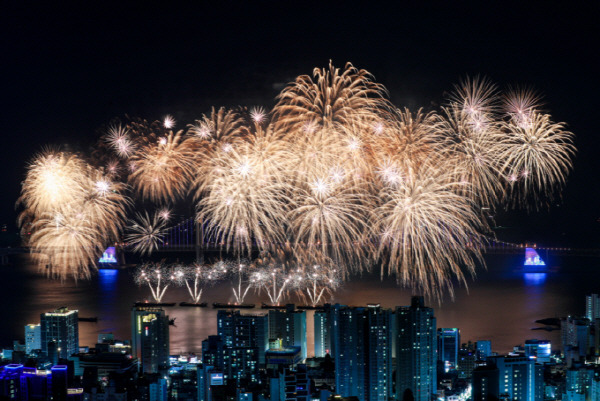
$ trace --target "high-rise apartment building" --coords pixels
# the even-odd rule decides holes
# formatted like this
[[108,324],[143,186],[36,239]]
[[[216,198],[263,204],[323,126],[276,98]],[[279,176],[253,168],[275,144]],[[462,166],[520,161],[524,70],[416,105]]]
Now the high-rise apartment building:
[[268,324],[268,319],[266,314],[241,314],[240,311],[224,310],[219,310],[217,316],[217,331],[226,346],[231,347],[255,347],[258,351],[258,360],[260,364],[265,364],[265,353],[268,346],[269,335]]
[[169,367],[169,319],[164,310],[159,307],[143,306],[133,307],[131,315],[132,319],[132,354],[138,358],[140,368],[143,373],[157,373]]
[[500,389],[499,382],[499,371],[495,364],[491,363],[475,368],[472,373],[472,401],[486,401],[499,400]]
[[396,307],[396,399],[402,401],[406,392],[412,392],[415,401],[429,401],[437,390],[437,379],[436,368],[437,360],[436,321],[433,309],[425,306],[423,297],[412,297],[410,306]]
[[281,339],[283,347],[296,346],[301,347],[302,353],[302,360],[306,360],[307,354],[306,323],[306,312],[295,310],[294,305],[289,303],[284,310],[269,310],[268,317],[269,339]]
[[50,312],[41,314],[40,332],[41,336],[41,346],[42,352],[46,355],[55,354],[57,358],[67,359],[71,355],[79,352],[78,321],[78,310],[69,310],[67,307],[62,307]]
[[585,317],[591,321],[589,322],[594,322],[595,319],[600,319],[600,296],[597,294],[586,295],[586,308]]
[[577,355],[580,357],[585,357],[590,349],[590,323],[587,319],[568,316],[568,317],[561,319],[561,337],[564,355],[572,353]]
[[325,355],[331,353],[331,341],[328,320],[330,305],[326,304],[324,310],[319,310],[315,311],[314,316],[314,337],[315,357],[325,357]]
[[456,370],[458,358],[458,353],[460,346],[460,332],[458,328],[439,328],[437,331],[437,336],[438,344],[437,348],[438,352],[438,360],[443,362],[444,364],[445,371]]
[[487,359],[487,357],[492,355],[492,351],[491,342],[490,340],[477,340],[476,345],[477,355],[478,359],[485,360]]
[[373,305],[366,308],[354,308],[336,304],[328,312],[328,322],[331,341],[331,352],[336,367],[335,374],[336,392],[343,396],[357,396],[360,400],[377,401],[388,400],[392,395],[392,310],[382,308],[378,305]]
[[550,362],[551,350],[551,342],[548,340],[543,340],[531,339],[526,341],[524,347],[525,352],[525,356],[536,359],[537,362],[540,363]]
[[492,364],[498,368],[499,386],[498,390],[500,399],[507,399],[515,401],[542,401],[544,397],[543,366],[528,357],[496,356],[492,356],[488,358],[488,363]]
[[26,353],[29,354],[34,350],[42,350],[41,343],[41,324],[29,324],[25,326],[25,339]]
[[255,384],[260,382],[259,372],[258,351],[257,347],[232,347],[227,345],[220,335],[210,336],[202,342],[202,362],[204,366],[211,366],[217,371],[221,372],[223,381],[235,380],[238,385],[242,385]]

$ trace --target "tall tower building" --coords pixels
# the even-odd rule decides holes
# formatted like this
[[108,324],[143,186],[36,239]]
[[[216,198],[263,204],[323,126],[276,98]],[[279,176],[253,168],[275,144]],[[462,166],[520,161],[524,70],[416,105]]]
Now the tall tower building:
[[458,358],[458,353],[460,346],[460,332],[458,328],[439,328],[437,331],[438,349],[438,360],[443,362],[444,364],[445,371],[456,370]]
[[296,346],[300,346],[302,351],[302,360],[305,360],[307,356],[306,319],[306,311],[296,311],[293,304],[288,304],[285,310],[269,310],[268,317],[269,335],[269,339],[282,339],[282,347]]
[[396,399],[401,401],[408,389],[413,395],[415,401],[429,401],[437,390],[436,361],[437,363],[436,340],[436,321],[432,308],[425,307],[423,297],[412,297],[411,306],[396,308],[396,326],[397,330],[396,353]]
[[237,381],[237,385],[246,385],[250,383],[258,383],[260,380],[259,374],[258,351],[257,347],[233,347],[227,346],[220,335],[210,336],[202,342],[202,362],[204,366],[210,366],[222,373],[222,377],[225,382],[232,380]]
[[25,326],[25,339],[26,353],[29,354],[34,350],[42,350],[41,343],[41,324],[29,324]]
[[487,359],[489,363],[495,365],[498,369],[499,398],[504,399],[508,399],[516,401],[542,401],[544,397],[543,366],[535,363],[535,361],[527,357],[518,357],[492,356]]
[[364,308],[352,308],[337,304],[328,311],[328,322],[331,341],[331,351],[336,368],[335,373],[336,391],[343,396],[357,396],[360,400],[377,401],[388,400],[392,395],[392,315],[391,310],[381,308],[378,304]]
[[219,310],[217,316],[217,327],[218,335],[222,338],[225,345],[229,347],[241,347],[246,348],[255,347],[258,351],[258,360],[260,364],[265,364],[265,353],[268,346],[269,335],[268,326],[268,319],[266,314],[241,314],[240,311],[226,310]]
[[585,317],[591,321],[589,322],[594,322],[595,319],[600,319],[600,297],[596,294],[586,295],[586,310]]
[[157,373],[169,367],[169,320],[163,309],[159,307],[151,307],[141,306],[132,308],[132,354],[138,358],[140,368],[143,373]]
[[[561,319],[561,337],[564,355],[572,354],[581,357],[585,357],[587,354],[591,345],[589,340],[590,330],[590,323],[587,319],[568,316],[568,317]],[[568,356],[567,359],[571,359]]]
[[477,356],[479,359],[486,360],[488,356],[492,355],[491,341],[489,340],[479,340],[476,342]]
[[315,311],[314,316],[314,335],[315,357],[325,357],[325,355],[331,353],[331,341],[328,320],[330,306],[327,303],[324,310],[319,310]]
[[486,401],[499,400],[499,388],[500,390],[499,381],[499,372],[497,367],[492,363],[475,368],[472,374],[472,401]]
[[45,355],[49,355],[48,344],[53,343],[51,349],[56,351],[56,357],[66,359],[71,355],[79,352],[78,323],[78,310],[69,310],[67,307],[62,307],[50,312],[41,314],[40,332],[41,336],[41,347],[42,351]]

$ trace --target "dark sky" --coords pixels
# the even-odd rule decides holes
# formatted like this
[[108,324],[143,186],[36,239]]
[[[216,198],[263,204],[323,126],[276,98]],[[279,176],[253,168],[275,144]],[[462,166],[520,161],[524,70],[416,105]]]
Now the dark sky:
[[4,2],[0,14],[2,53],[2,106],[0,110],[4,141],[0,155],[4,180],[0,209],[0,223],[14,224],[14,207],[27,161],[45,145],[69,144],[73,149],[85,149],[98,138],[98,129],[112,118],[127,114],[154,119],[170,113],[183,123],[190,123],[213,105],[257,105],[272,106],[277,84],[326,65],[331,58],[340,67],[347,61],[370,71],[390,92],[392,101],[399,106],[433,108],[462,76],[483,74],[501,85],[527,84],[543,94],[546,107],[558,121],[565,121],[577,137],[578,156],[560,205],[538,213],[500,213],[499,222],[514,228],[506,239],[534,240],[551,244],[570,243],[596,247],[600,238],[599,209],[598,106],[599,2],[576,3],[566,2],[559,8],[547,4],[517,5],[501,2],[487,8],[472,8],[461,2],[389,7],[383,2],[366,2],[360,7],[347,2],[216,2],[219,6],[206,4],[190,7],[137,5],[98,9],[88,8],[88,4],[73,6],[23,5],[19,2]]

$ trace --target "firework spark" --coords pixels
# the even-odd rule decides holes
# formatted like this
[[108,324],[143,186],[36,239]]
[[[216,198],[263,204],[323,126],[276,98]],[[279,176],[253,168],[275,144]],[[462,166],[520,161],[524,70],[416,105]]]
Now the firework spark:
[[195,140],[180,131],[176,133],[171,132],[158,140],[158,143],[150,143],[142,147],[134,155],[132,159],[136,167],[129,177],[134,187],[143,197],[156,202],[167,202],[182,196],[188,192],[194,171],[196,166],[197,148]]
[[[274,109],[213,109],[184,131],[174,132],[175,120],[170,116],[150,123],[140,118],[110,126],[89,164],[82,156],[58,151],[44,151],[30,163],[18,203],[23,209],[18,220],[24,233],[32,232],[29,241],[40,263],[54,267],[64,263],[66,275],[87,276],[96,254],[108,241],[120,239],[130,204],[128,181],[141,204],[172,205],[189,196],[196,205],[196,217],[211,242],[218,243],[239,262],[221,262],[211,266],[177,267],[175,281],[185,283],[193,300],[199,300],[208,276],[232,275],[235,300],[242,303],[250,287],[266,293],[272,303],[278,303],[294,289],[315,305],[329,295],[350,271],[367,269],[377,261],[402,284],[438,297],[455,276],[460,283],[481,261],[482,239],[488,229],[481,212],[482,208],[515,205],[527,207],[531,199],[538,203],[565,185],[575,151],[572,133],[540,111],[539,97],[532,90],[510,90],[503,98],[496,86],[484,78],[467,79],[460,83],[440,110],[427,113],[394,108],[388,100],[386,89],[367,72],[348,64],[342,69],[330,65],[294,79],[279,95]],[[152,216],[143,212],[130,222],[126,239],[138,253],[149,254],[161,245],[171,212],[166,208]],[[152,288],[155,298],[161,299],[165,286]],[[251,264],[239,258],[252,257],[257,250],[261,256]]]
[[172,274],[176,283],[185,285],[191,298],[194,303],[199,304],[201,300],[203,291],[204,288],[217,282],[222,277],[223,273],[221,270],[213,266],[201,264],[196,264],[192,266],[176,266]]
[[504,125],[504,136],[499,146],[498,159],[502,161],[501,168],[503,175],[509,179],[512,198],[516,201],[526,205],[528,201],[541,199],[541,195],[552,196],[552,192],[555,188],[564,186],[567,175],[572,168],[572,159],[576,150],[573,144],[573,133],[566,131],[564,123],[554,123],[549,115],[531,111],[528,116],[528,123],[524,125],[521,117],[513,118]]
[[442,288],[448,288],[452,295],[452,286],[450,280],[454,277],[465,283],[461,265],[470,273],[474,273],[475,265],[481,261],[482,232],[485,227],[475,210],[473,203],[468,196],[462,195],[464,189],[456,187],[469,186],[452,181],[452,173],[428,165],[417,172],[409,172],[399,185],[385,187],[380,194],[382,203],[375,211],[372,223],[373,235],[379,238],[378,254],[389,274],[395,274],[400,284],[417,288],[429,295],[440,296]]
[[165,234],[166,227],[165,220],[161,217],[159,213],[155,213],[151,218],[147,211],[143,214],[139,213],[136,214],[136,220],[131,220],[129,226],[127,227],[128,233],[125,238],[134,251],[138,252],[142,255],[149,255],[158,248],[159,245],[163,243]]
[[284,240],[285,218],[289,203],[288,192],[289,184],[285,182],[284,168],[289,159],[287,150],[284,143],[261,130],[230,151],[217,153],[211,174],[212,179],[205,188],[197,205],[198,212],[197,219],[206,223],[208,237],[225,244],[227,250],[231,250],[238,256],[245,252],[250,255],[254,242],[259,249],[265,249]]
[[375,118],[374,113],[387,108],[388,103],[384,96],[386,92],[383,86],[374,82],[372,76],[366,71],[357,69],[348,62],[342,72],[331,63],[328,68],[319,69],[315,68],[313,72],[313,77],[306,75],[299,76],[294,82],[288,85],[278,97],[278,102],[274,110],[275,121],[278,129],[283,128],[290,132],[300,132],[308,121],[325,128],[333,128],[340,126],[362,125],[367,121]]
[[152,296],[157,303],[161,302],[169,285],[178,280],[174,270],[163,264],[159,263],[152,263],[150,264],[144,264],[137,269],[135,276],[135,281],[140,285],[147,284],[151,291]]

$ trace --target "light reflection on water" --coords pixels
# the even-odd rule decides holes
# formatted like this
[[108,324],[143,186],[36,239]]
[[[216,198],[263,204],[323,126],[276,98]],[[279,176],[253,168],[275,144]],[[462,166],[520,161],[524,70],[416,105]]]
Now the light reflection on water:
[[537,286],[542,285],[546,281],[547,275],[549,273],[524,273],[524,277],[525,283],[529,286]]
[[[494,351],[505,352],[529,338],[549,339],[557,348],[559,337],[558,332],[531,331],[537,319],[584,313],[584,294],[599,291],[595,283],[600,282],[597,259],[566,257],[554,262],[562,268],[549,273],[522,273],[514,268],[522,263],[521,256],[488,255],[488,268],[479,270],[475,279],[468,278],[468,288],[456,287],[454,299],[447,295],[440,303],[434,300],[427,301],[435,310],[438,327],[458,327],[465,342],[471,340],[491,339]],[[39,322],[39,314],[64,305],[77,310],[82,317],[98,317],[98,323],[80,322],[80,344],[94,346],[99,332],[112,332],[120,339],[130,339],[130,312],[133,302],[149,299],[149,288],[135,286],[130,270],[102,270],[89,281],[68,282],[52,281],[40,275],[31,264],[24,262],[17,266],[1,268],[3,286],[6,290],[0,291],[0,303],[6,307],[0,309],[0,347],[12,344],[13,339],[23,340],[23,326],[29,323]],[[384,308],[410,304],[411,291],[397,286],[393,278],[380,279],[376,271],[354,279],[336,292],[333,302],[351,305],[365,305],[369,303],[380,303]],[[212,308],[188,308],[176,306],[166,309],[170,317],[176,320],[170,331],[172,352],[200,352],[202,340],[216,332],[216,310]],[[205,289],[203,296],[206,303],[232,301],[231,287],[226,283]],[[167,292],[164,302],[190,301],[186,288],[172,287]],[[265,299],[251,293],[248,300],[259,305]],[[259,309],[251,312],[260,313],[266,312]],[[310,319],[307,326],[312,327]]]

